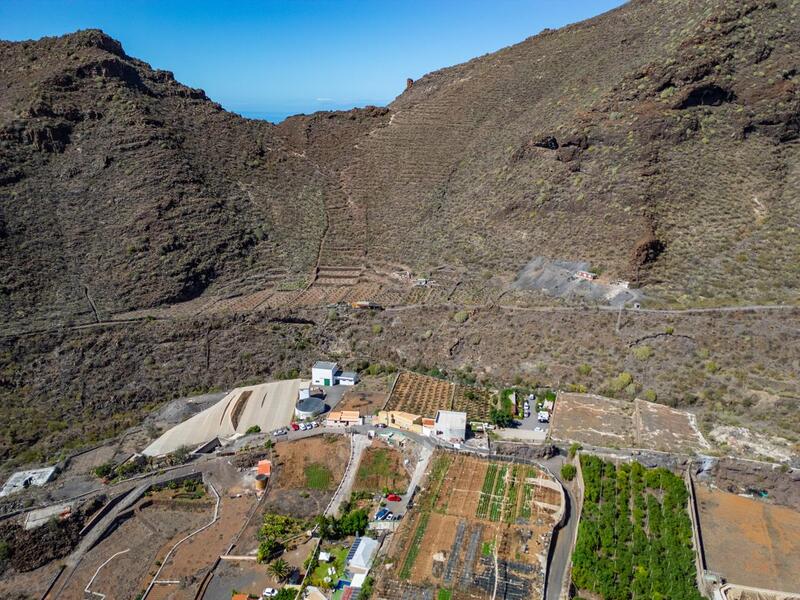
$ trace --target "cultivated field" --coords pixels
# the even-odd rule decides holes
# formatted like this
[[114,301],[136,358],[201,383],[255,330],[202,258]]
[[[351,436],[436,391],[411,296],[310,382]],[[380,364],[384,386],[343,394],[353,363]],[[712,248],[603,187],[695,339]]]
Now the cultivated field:
[[387,560],[392,566],[390,570],[381,572],[378,579],[376,597],[394,600],[445,597],[457,599],[491,599],[495,586],[495,554],[499,565],[496,599],[525,599],[539,596],[542,588],[542,573],[549,537],[559,514],[561,499],[558,484],[533,466],[490,462],[461,455],[437,454],[432,460],[430,474],[425,490],[417,499],[417,507],[403,524],[391,544]]
[[800,512],[711,488],[704,485],[696,485],[696,491],[700,520],[700,526],[708,569],[723,576],[730,582],[742,585],[784,591],[800,591]]
[[620,598],[654,598],[690,600],[703,600],[696,586],[694,554],[692,546],[692,526],[687,508],[688,492],[682,478],[665,469],[647,469],[637,462],[616,465],[591,455],[582,455],[580,461],[585,491],[577,538],[572,556],[572,582],[580,597],[608,600]]
[[386,407],[387,410],[396,410],[433,418],[438,410],[453,410],[466,412],[469,420],[488,421],[492,400],[490,392],[485,389],[457,384],[425,375],[405,371],[400,373]]
[[685,453],[706,450],[710,447],[698,429],[695,417],[690,413],[673,409],[665,406],[637,399],[631,402],[588,394],[562,393],[558,396],[552,420],[551,437],[558,440],[579,442],[588,445],[603,447],[635,447],[668,452]]
[[386,407],[389,411],[402,411],[427,417],[434,417],[437,410],[451,410],[455,385],[447,381],[411,372],[404,371],[400,373]]

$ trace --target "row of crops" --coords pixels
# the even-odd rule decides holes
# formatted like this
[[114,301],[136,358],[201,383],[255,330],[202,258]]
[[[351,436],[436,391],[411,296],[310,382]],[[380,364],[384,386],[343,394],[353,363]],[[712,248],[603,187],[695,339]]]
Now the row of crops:
[[618,466],[594,456],[582,455],[581,460],[585,490],[585,497],[573,559],[572,578],[576,588],[597,594],[605,600],[668,598],[698,600],[702,598],[696,587],[691,525],[687,509],[688,494],[683,480],[664,468],[647,469],[637,462]]
[[508,523],[514,523],[518,517],[529,518],[531,514],[531,507],[534,495],[534,485],[525,483],[525,479],[536,476],[536,469],[527,469],[518,465],[510,466],[490,464],[487,469],[480,494],[476,514],[478,518],[494,521],[502,520]]
[[436,457],[432,465],[430,477],[430,487],[431,493],[423,496],[419,506],[419,518],[399,573],[400,579],[408,579],[410,575],[420,549],[421,543],[428,525],[430,515],[438,497],[446,474],[452,459],[444,453]]

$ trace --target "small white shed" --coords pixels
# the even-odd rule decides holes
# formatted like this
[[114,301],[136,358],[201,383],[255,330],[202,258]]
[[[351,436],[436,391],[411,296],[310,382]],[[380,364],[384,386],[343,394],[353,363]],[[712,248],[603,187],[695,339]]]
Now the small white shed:
[[336,384],[336,376],[339,370],[338,366],[336,362],[318,361],[312,366],[312,385],[332,386]]

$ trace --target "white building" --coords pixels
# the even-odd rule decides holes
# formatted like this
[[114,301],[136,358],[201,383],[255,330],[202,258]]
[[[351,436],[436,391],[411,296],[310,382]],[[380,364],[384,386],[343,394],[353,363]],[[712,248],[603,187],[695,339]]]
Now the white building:
[[359,537],[355,542],[348,555],[351,556],[347,565],[347,570],[354,575],[361,573],[367,573],[371,567],[375,556],[380,545],[378,541],[368,537]]
[[339,371],[339,368],[337,362],[317,361],[312,368],[312,385],[316,385],[331,386],[336,384],[336,377]]
[[450,443],[460,443],[464,441],[466,437],[466,422],[467,417],[465,412],[447,411],[439,410],[436,415],[434,430],[434,435]]
[[350,386],[354,385],[359,382],[359,377],[357,373],[353,371],[345,371],[338,374],[336,378],[338,385],[343,385]]

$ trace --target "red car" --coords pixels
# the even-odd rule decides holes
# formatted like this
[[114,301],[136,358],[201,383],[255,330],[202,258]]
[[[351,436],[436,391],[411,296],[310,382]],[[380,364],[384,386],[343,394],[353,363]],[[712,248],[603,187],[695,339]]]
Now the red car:
[[399,495],[395,494],[390,494],[387,496],[387,500],[390,501],[394,502],[401,501],[401,497]]
[[294,422],[292,422],[291,425],[292,430],[294,431],[298,431],[300,428],[298,424]]

